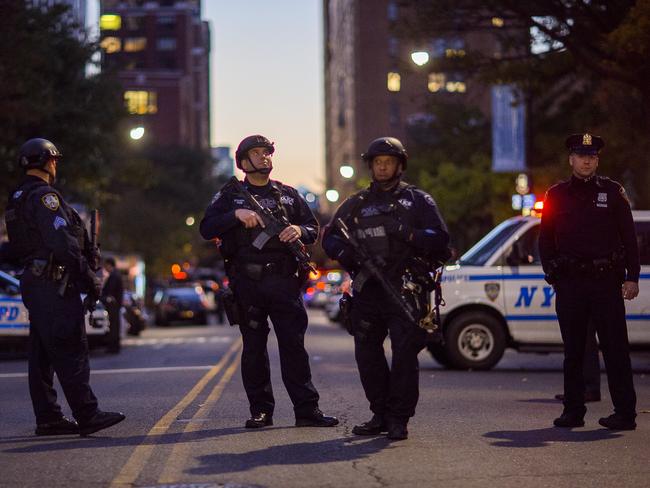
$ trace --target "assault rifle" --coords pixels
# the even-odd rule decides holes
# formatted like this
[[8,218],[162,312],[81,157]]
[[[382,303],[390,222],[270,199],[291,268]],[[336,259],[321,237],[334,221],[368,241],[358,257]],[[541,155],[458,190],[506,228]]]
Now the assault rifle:
[[[91,212],[90,229],[90,240],[86,254],[91,269],[96,272],[100,269],[100,255],[98,243],[99,225],[99,214],[97,209],[95,209]],[[95,297],[92,293],[88,293],[84,301],[84,309],[92,313],[95,310],[97,301],[100,297]]]
[[421,327],[420,321],[417,317],[417,312],[414,308],[404,297],[385,277],[381,269],[385,264],[382,258],[378,256],[373,257],[367,250],[364,245],[359,242],[341,218],[337,218],[335,224],[344,238],[352,247],[354,251],[358,265],[361,267],[362,275],[365,270],[366,277],[357,276],[353,282],[353,289],[359,290],[368,278],[372,277],[377,281],[387,294],[391,301],[402,311],[409,321]]
[[[229,182],[235,189],[261,218],[265,226],[251,245],[260,251],[271,238],[280,234],[287,226],[291,225],[285,215],[276,216],[268,209],[263,207],[241,183],[234,175]],[[284,243],[296,259],[300,267],[305,271],[316,272],[316,269],[310,261],[311,257],[302,241],[299,239],[292,242],[284,242]]]

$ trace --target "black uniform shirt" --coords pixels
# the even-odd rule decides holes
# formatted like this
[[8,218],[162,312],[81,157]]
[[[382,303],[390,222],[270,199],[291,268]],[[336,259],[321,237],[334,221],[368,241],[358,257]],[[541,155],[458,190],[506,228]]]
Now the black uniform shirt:
[[[207,240],[218,238],[224,241],[222,245],[229,257],[244,256],[262,256],[268,254],[280,254],[292,255],[287,247],[279,241],[277,235],[269,240],[261,251],[252,246],[252,242],[262,229],[258,226],[251,229],[245,229],[243,224],[235,217],[235,211],[239,209],[247,209],[252,210],[246,201],[231,186],[227,185],[214,196],[200,224],[200,232],[203,238]],[[300,227],[302,232],[301,241],[305,244],[311,244],[315,242],[319,233],[319,226],[317,221],[307,204],[295,189],[276,181],[271,181],[265,186],[254,186],[246,180],[242,183],[262,206],[273,212],[280,211],[278,204],[278,197],[284,209],[289,222]]]
[[[66,267],[73,279],[85,279],[90,269],[87,261],[83,254],[84,239],[88,239],[81,219],[75,210],[67,204],[57,190],[44,182],[31,190],[25,203],[25,209],[24,213],[27,225],[34,229],[39,241],[36,246],[36,250],[31,258],[48,259],[52,253],[55,263]],[[23,189],[42,181],[39,177],[29,175],[13,193],[11,198],[19,198]]]
[[543,267],[547,272],[551,260],[563,257],[590,260],[611,257],[614,252],[623,249],[625,256],[626,280],[638,282],[640,271],[638,247],[633,219],[629,203],[623,187],[618,183],[605,177],[596,176],[584,181],[572,175],[570,180],[559,183],[550,188],[546,195],[542,217],[539,241],[540,254]]

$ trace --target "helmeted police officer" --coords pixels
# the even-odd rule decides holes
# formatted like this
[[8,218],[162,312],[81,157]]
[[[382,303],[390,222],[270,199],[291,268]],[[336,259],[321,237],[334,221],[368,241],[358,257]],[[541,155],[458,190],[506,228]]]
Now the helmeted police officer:
[[[382,137],[371,142],[362,159],[366,161],[372,173],[372,182],[368,188],[352,196],[342,203],[324,232],[323,247],[329,257],[340,262],[354,277],[350,332],[355,340],[355,355],[363,387],[373,413],[371,420],[353,428],[353,433],[360,435],[375,435],[386,431],[390,439],[404,439],[408,437],[407,422],[414,415],[419,393],[419,368],[417,356],[425,344],[426,331],[410,321],[374,278],[361,277],[364,271],[360,270],[355,250],[334,223],[340,218],[370,254],[380,257],[384,265],[382,271],[397,290],[401,289],[407,267],[411,269],[414,262],[444,262],[448,257],[448,232],[432,196],[402,181],[402,174],[407,165],[407,154],[401,142],[393,137]],[[393,355],[390,369],[385,357],[383,343],[389,333]],[[431,268],[426,266],[418,272],[427,276]],[[429,293],[425,290],[418,300],[427,300]]]
[[[22,298],[29,311],[30,326],[29,347],[29,387],[37,424],[36,435],[90,434],[124,420],[124,414],[99,411],[97,400],[89,385],[88,345],[85,330],[84,311],[80,293],[86,293],[96,301],[99,296],[101,283],[93,271],[98,267],[96,252],[93,256],[86,230],[77,212],[64,201],[60,193],[51,186],[56,179],[57,165],[62,156],[58,149],[48,140],[38,138],[28,140],[19,151],[19,165],[26,171],[26,177],[10,194],[5,217],[11,251],[25,266],[21,279]],[[76,422],[68,419],[62,413],[53,384],[53,374],[56,373]]]
[[562,415],[553,422],[557,427],[578,427],[584,425],[585,405],[585,381],[583,373],[583,360],[589,327],[589,321],[593,321],[603,354],[614,411],[612,415],[598,420],[602,426],[616,430],[633,430],[636,426],[636,397],[633,383],[626,323],[624,299],[631,300],[637,296],[640,269],[638,248],[630,205],[624,189],[620,184],[607,178],[596,175],[600,151],[605,144],[601,137],[587,133],[572,135],[565,140],[573,173],[570,179],[554,185],[546,194],[539,239],[540,254],[547,281],[553,285],[556,293],[556,310],[564,344],[564,409]]
[[233,185],[227,185],[215,195],[200,225],[201,235],[206,239],[221,238],[221,251],[237,307],[245,318],[239,325],[243,339],[242,376],[250,407],[251,418],[246,421],[245,428],[257,428],[272,425],[275,404],[271,382],[267,342],[269,332],[268,317],[272,320],[278,341],[282,378],[294,407],[296,426],[311,426],[330,427],[339,424],[336,418],[323,415],[318,407],[319,395],[312,383],[308,354],[304,347],[304,336],[308,323],[307,314],[300,295],[304,277],[299,273],[298,264],[286,245],[300,239],[307,245],[316,241],[320,227],[307,204],[294,188],[270,179],[274,144],[263,135],[252,135],[243,139],[237,148],[235,156],[237,167],[247,173],[243,185],[262,206],[278,217],[284,216],[290,224],[261,247],[255,245],[265,223]]

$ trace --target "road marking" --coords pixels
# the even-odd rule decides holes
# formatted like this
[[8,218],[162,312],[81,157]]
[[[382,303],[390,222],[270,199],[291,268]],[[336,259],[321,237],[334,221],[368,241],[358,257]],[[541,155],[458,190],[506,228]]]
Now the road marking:
[[242,341],[240,337],[228,350],[217,364],[204,375],[185,396],[152,427],[141,444],[136,448],[121,470],[111,483],[111,488],[132,487],[151,456],[159,438],[165,433],[178,417],[203,390],[208,384],[225,366],[233,355],[241,348]]
[[[132,373],[141,373],[164,372],[182,371],[201,370],[209,370],[214,366],[210,365],[199,365],[197,366],[186,366],[164,367],[138,368],[112,369],[107,369],[91,370],[91,375],[113,374]],[[21,378],[28,377],[28,373],[20,372],[22,373],[8,373],[0,374],[0,379],[5,378]]]
[[228,336],[198,336],[196,337],[167,337],[157,338],[153,337],[137,338],[123,338],[120,344],[128,346],[159,346],[185,344],[209,344],[229,342],[233,339]]
[[227,384],[229,383],[239,364],[241,352],[233,357],[233,359],[221,378],[204,403],[187,424],[179,441],[175,443],[173,449],[164,465],[164,469],[159,478],[158,483],[163,484],[176,483],[181,478],[185,463],[190,454],[191,442],[184,442],[183,439],[188,434],[198,431],[203,428],[203,421],[210,420],[208,417],[214,406],[221,396]]

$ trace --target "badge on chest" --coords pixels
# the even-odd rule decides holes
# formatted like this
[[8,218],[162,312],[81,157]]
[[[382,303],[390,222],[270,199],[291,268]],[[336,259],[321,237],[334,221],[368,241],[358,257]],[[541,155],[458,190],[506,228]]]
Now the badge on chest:
[[608,207],[607,200],[607,193],[603,192],[599,192],[597,196],[597,201],[596,206],[599,207],[607,208]]

